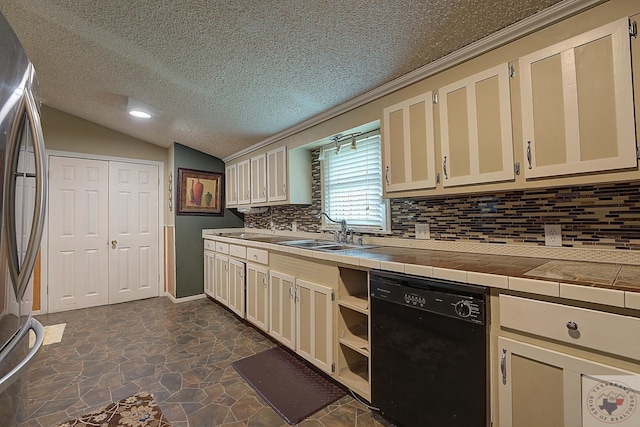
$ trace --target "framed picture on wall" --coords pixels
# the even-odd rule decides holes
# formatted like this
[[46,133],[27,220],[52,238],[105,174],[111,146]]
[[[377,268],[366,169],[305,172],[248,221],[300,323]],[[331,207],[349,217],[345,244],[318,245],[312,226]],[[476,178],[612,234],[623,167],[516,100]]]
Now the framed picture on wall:
[[176,213],[179,215],[223,215],[224,187],[224,175],[221,173],[217,173],[190,169],[178,168],[178,182],[177,209]]

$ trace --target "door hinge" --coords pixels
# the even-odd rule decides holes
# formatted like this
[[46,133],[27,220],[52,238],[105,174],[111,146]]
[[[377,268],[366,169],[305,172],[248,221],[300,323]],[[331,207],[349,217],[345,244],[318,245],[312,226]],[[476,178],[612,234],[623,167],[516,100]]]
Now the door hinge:
[[635,21],[631,21],[629,25],[629,32],[632,37],[637,38],[638,32],[637,26],[637,22]]
[[434,104],[438,104],[438,94],[437,92],[432,95],[432,103]]
[[515,67],[513,65],[509,65],[509,76],[510,78],[514,78],[516,76]]
[[331,368],[332,373],[335,373],[335,363],[332,363]]

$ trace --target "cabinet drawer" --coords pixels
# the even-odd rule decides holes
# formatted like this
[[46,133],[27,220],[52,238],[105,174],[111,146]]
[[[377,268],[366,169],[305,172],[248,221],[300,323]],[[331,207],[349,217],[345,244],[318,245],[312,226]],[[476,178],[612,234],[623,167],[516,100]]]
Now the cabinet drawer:
[[500,320],[501,326],[555,340],[634,359],[640,360],[640,341],[637,340],[636,333],[640,328],[640,318],[614,314],[593,310],[504,295],[500,295]]
[[207,240],[205,238],[204,243],[204,250],[215,251],[215,247],[216,243],[215,241]]
[[246,257],[247,251],[247,247],[231,244],[229,246],[229,254],[234,257],[239,258],[245,259]]
[[268,264],[268,252],[265,250],[253,248],[247,248],[246,254],[247,260],[263,264]]
[[216,252],[227,254],[229,253],[229,245],[228,243],[216,242]]

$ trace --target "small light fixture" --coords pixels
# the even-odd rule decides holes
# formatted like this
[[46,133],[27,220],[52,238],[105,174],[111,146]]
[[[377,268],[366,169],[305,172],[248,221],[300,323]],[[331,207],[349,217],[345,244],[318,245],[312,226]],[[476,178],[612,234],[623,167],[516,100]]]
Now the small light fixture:
[[355,150],[357,149],[357,145],[355,137],[355,134],[352,134],[351,137],[351,141],[350,148],[351,150]]
[[149,119],[153,116],[157,116],[160,114],[159,111],[149,105],[142,102],[132,97],[128,97],[128,100],[126,110],[131,116],[138,118],[145,119]]
[[130,110],[129,113],[132,116],[138,118],[147,119],[151,118],[151,115],[148,113],[144,111],[138,110]]
[[341,139],[341,135],[337,135],[332,138],[334,140],[335,144],[335,154],[339,154],[341,147],[339,143],[340,137]]

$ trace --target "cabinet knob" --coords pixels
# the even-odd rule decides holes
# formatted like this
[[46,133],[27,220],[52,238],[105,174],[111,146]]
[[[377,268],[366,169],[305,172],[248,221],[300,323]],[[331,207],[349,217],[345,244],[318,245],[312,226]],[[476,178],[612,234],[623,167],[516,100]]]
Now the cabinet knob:
[[111,243],[112,249],[115,249],[117,246],[117,240],[112,240]]
[[568,329],[571,331],[577,331],[578,329],[578,324],[572,321],[568,321],[566,324],[567,329]]

